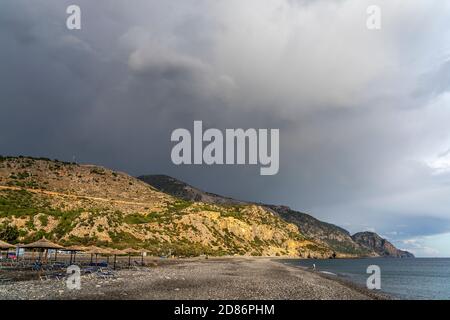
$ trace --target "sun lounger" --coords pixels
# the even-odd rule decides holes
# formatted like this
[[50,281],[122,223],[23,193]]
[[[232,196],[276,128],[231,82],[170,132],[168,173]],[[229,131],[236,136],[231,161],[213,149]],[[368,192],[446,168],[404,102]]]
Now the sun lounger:
[[48,280],[56,280],[58,281],[63,279],[68,276],[67,275],[66,273],[56,272],[58,273],[51,273],[45,274],[39,277],[41,281]]
[[102,268],[100,268],[96,273],[97,276],[104,279],[111,278],[115,277],[115,273],[111,270]]
[[94,265],[89,265],[89,266],[82,269],[81,272],[84,274],[92,274],[97,272],[97,271],[101,268]]

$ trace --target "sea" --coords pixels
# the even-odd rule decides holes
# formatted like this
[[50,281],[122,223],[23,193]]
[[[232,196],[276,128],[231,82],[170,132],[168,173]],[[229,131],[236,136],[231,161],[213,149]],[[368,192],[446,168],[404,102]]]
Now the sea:
[[428,300],[450,300],[450,258],[407,258],[403,259],[387,258],[369,258],[367,259],[336,259],[322,260],[304,259],[286,260],[284,263],[291,265],[312,268],[314,263],[316,267],[316,272],[322,272],[327,275],[339,277],[365,287],[368,278],[371,274],[366,273],[368,266],[375,265],[380,267],[381,283],[381,291],[395,298],[401,299]]

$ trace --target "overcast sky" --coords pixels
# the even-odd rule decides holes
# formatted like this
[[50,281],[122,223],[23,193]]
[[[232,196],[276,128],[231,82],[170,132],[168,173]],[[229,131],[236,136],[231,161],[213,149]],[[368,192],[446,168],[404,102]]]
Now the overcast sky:
[[[0,154],[42,156],[84,163],[95,163],[135,175],[163,173],[176,177],[206,190],[242,199],[287,205],[344,227],[350,231],[372,230],[420,256],[450,256],[450,1],[434,0],[266,0],[196,0],[170,1],[2,0],[0,6]],[[176,166],[171,163],[171,132],[178,127],[192,130],[193,120],[201,120],[208,128],[280,128],[280,172],[274,176],[259,176],[259,166]],[[66,7],[71,4],[80,5],[82,14],[82,30],[66,29]],[[382,9],[381,30],[368,30],[366,8],[374,3]]]

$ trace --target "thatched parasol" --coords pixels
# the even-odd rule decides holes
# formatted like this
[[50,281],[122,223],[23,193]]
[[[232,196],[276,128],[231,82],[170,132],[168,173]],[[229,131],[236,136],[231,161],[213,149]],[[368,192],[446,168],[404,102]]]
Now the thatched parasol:
[[68,251],[72,251],[76,252],[89,250],[88,249],[88,248],[81,246],[74,245],[72,246],[67,247],[63,250]]
[[64,247],[50,241],[43,237],[43,238],[39,240],[29,244],[23,245],[22,248],[31,249],[41,249],[47,252],[46,250],[50,249],[54,249],[55,251],[55,261],[57,257],[57,250],[61,250],[65,248]]
[[136,255],[141,254],[141,251],[139,250],[137,250],[133,248],[129,248],[124,250],[123,251],[128,254],[129,262],[128,266],[130,267],[131,265],[131,255]]
[[51,249],[60,250],[64,249],[64,247],[48,240],[44,237],[43,238],[39,240],[32,243],[21,246],[24,248],[41,249]]
[[8,257],[8,253],[9,249],[14,249],[15,247],[15,246],[1,240],[0,241],[0,249],[1,251],[6,250],[6,260]]
[[117,255],[125,255],[126,253],[126,252],[121,250],[115,249],[109,249],[109,253],[113,255],[114,255],[114,263],[113,268],[116,269],[116,259]]
[[69,251],[70,253],[70,264],[71,264],[76,261],[76,253],[82,251],[86,251],[87,249],[86,247],[74,245],[72,246],[70,246],[64,249],[64,251]]
[[15,246],[1,240],[0,241],[0,249],[2,250],[6,250],[15,248]]
[[107,249],[102,248],[94,246],[90,246],[89,248],[88,246],[86,253],[91,254],[91,263],[93,262],[92,259],[92,255],[94,255],[95,253],[96,259],[96,266],[98,263],[98,255],[106,255],[110,254],[110,251]]

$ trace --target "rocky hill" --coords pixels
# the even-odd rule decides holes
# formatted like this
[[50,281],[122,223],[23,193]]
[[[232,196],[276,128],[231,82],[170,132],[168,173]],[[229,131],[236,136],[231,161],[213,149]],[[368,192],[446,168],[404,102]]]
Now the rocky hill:
[[163,192],[188,201],[203,202],[213,204],[238,205],[248,204],[248,202],[238,200],[203,191],[184,182],[166,175],[146,175],[142,176],[139,176],[138,179],[145,182],[150,185]]
[[327,246],[335,252],[339,257],[372,256],[376,256],[378,255],[371,249],[361,245],[353,240],[349,232],[341,227],[321,221],[305,213],[295,211],[285,206],[268,205],[268,207],[278,214],[282,219],[297,226],[302,234],[306,237]]
[[147,175],[138,177],[138,178],[159,190],[188,201],[200,201],[212,204],[224,204],[231,205],[238,204],[259,205],[271,211],[287,222],[296,225],[300,233],[307,238],[328,248],[338,257],[357,257],[394,256],[394,250],[404,253],[397,256],[412,256],[411,253],[402,251],[397,249],[386,240],[374,234],[378,238],[393,247],[388,250],[380,250],[378,246],[373,246],[366,243],[359,238],[358,234],[352,237],[348,231],[338,226],[321,221],[308,214],[293,210],[286,206],[258,204],[243,201],[221,196],[203,191],[186,183],[165,175]]
[[371,232],[361,232],[353,235],[352,238],[355,242],[368,249],[368,250],[372,250],[381,256],[399,258],[410,258],[415,256],[409,252],[397,249],[395,246],[385,239],[381,238],[378,234]]
[[97,166],[68,163],[54,160],[19,157],[0,157],[0,229],[16,230],[8,233],[14,239],[7,239],[13,242],[31,242],[44,236],[63,245],[81,244],[124,248],[128,247],[145,248],[155,255],[171,254],[185,256],[205,254],[216,255],[258,255],[325,258],[332,255],[330,248],[303,235],[295,224],[289,223],[270,210],[260,205],[237,202],[217,203],[184,200],[165,193],[143,182],[124,173]]

